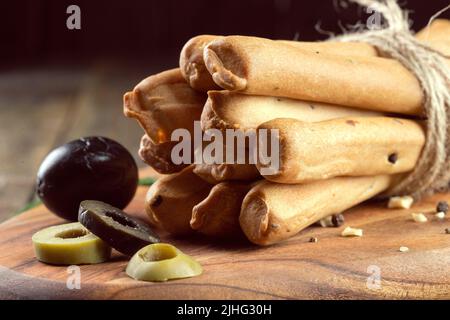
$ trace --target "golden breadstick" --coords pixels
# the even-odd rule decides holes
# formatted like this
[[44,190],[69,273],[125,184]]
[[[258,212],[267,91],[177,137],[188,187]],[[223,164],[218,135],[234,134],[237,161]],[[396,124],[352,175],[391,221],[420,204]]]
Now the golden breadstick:
[[[203,58],[203,50],[206,45],[212,41],[222,38],[222,36],[208,35],[200,35],[190,39],[184,46],[180,55],[180,69],[187,83],[193,88],[200,91],[206,91],[219,89],[220,87],[214,83],[210,74],[206,68]],[[364,43],[334,42],[305,42],[281,40],[276,40],[278,41],[313,52],[323,52],[348,56],[348,55],[377,56],[377,51],[371,45]]]
[[188,164],[174,164],[171,157],[171,152],[173,148],[178,142],[167,141],[159,144],[155,144],[147,135],[144,135],[141,140],[139,152],[139,155],[141,159],[153,168],[159,173],[164,174],[169,174],[181,171],[184,168],[188,166]]
[[416,34],[416,38],[421,41],[425,44],[446,55],[450,55],[450,20],[440,19],[435,19],[428,28],[425,28]]
[[207,197],[210,190],[213,186],[192,173],[193,167],[192,165],[180,172],[160,178],[149,188],[146,198],[145,208],[152,224],[156,225],[173,234],[177,235],[186,234],[192,231],[190,224],[193,207]]
[[[279,129],[279,171],[273,174],[265,175],[265,178],[271,181],[283,183],[303,183],[318,180],[327,179],[338,176],[363,176],[400,173],[409,171],[413,169],[419,157],[425,141],[425,134],[422,125],[417,121],[386,117],[369,117],[365,118],[343,118],[314,123],[307,123],[292,119],[277,119],[269,121],[259,126],[258,129]],[[271,164],[263,164],[258,156],[257,166],[260,173],[262,168],[268,168]]]
[[223,182],[214,186],[209,193],[208,197],[194,207],[192,213],[192,217],[190,224],[193,229],[203,234],[210,236],[224,238],[238,238],[242,233],[239,223],[239,216],[242,202],[245,196],[250,189],[252,185],[251,183],[233,182]]
[[207,101],[205,104],[201,117],[202,130],[206,130],[212,128],[223,129],[255,129],[264,122],[277,118],[292,118],[307,122],[315,122],[337,118],[348,117],[382,116],[382,113],[371,111],[326,104],[315,102],[310,102],[285,98],[262,96],[246,95],[228,91],[209,91]]
[[204,60],[208,70],[212,75],[214,82],[222,88],[247,94],[287,97],[297,99],[322,102],[379,111],[392,112],[415,115],[421,114],[423,99],[423,95],[418,81],[415,76],[396,60],[376,57],[334,55],[325,53],[316,54],[309,51],[279,42],[261,38],[237,36],[229,36],[211,42],[204,48]]
[[281,43],[265,39],[252,37],[230,36],[209,43],[204,50],[204,58],[207,68],[216,84],[225,89],[238,91],[249,94],[286,97],[369,109],[373,110],[411,114],[420,114],[423,98],[422,93],[418,80],[405,68],[395,60],[376,57],[349,57],[325,54],[315,54],[308,51]]
[[232,164],[223,163],[219,164],[197,164],[194,169],[193,172],[204,180],[212,184],[216,184],[223,181],[234,180],[254,180],[260,177],[259,172],[254,164]]
[[355,177],[341,177],[318,181],[308,184],[297,184],[293,185],[272,183],[268,181],[262,181],[252,188],[244,199],[239,219],[241,228],[251,242],[261,245],[269,245],[293,236],[306,227],[329,215],[346,210],[382,192],[396,182],[397,177],[385,175],[379,176]]
[[192,89],[183,78],[179,69],[172,69],[149,77],[145,79],[136,86],[132,92],[129,92],[124,95],[124,112],[127,117],[136,118],[147,134],[154,143],[161,143],[169,141],[173,130],[180,128],[188,129],[192,134],[195,120],[199,120],[203,106],[206,100],[206,95]]
[[[199,35],[189,40],[182,49],[180,56],[180,68],[183,75],[192,88],[202,91],[216,90],[219,87],[215,84],[206,68],[203,58],[203,48],[210,42],[222,38],[222,36],[206,35]],[[305,42],[299,41],[277,40],[282,43],[288,44],[318,54],[322,53],[346,56],[378,56],[377,50],[369,44],[361,42],[335,42],[331,41],[323,42]],[[426,28],[417,34],[418,40],[425,40],[430,39],[429,43],[437,50],[449,55],[450,49],[450,44],[443,42],[448,41],[448,36],[449,32],[448,28],[449,20],[437,19],[431,24],[430,28]],[[428,30],[425,37],[424,30]]]

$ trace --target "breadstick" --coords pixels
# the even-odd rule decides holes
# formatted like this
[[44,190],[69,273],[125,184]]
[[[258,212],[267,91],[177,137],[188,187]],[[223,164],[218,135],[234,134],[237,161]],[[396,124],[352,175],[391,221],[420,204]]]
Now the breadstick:
[[[302,183],[331,178],[338,176],[363,176],[400,173],[409,171],[413,169],[419,157],[425,141],[425,134],[422,125],[417,121],[386,117],[346,118],[330,120],[316,123],[307,123],[292,119],[275,119],[261,125],[257,129],[279,129],[279,170],[273,174],[265,175],[265,178],[271,181],[283,183]],[[262,173],[262,168],[268,169],[271,164],[266,164],[258,157],[257,169]]]
[[[207,70],[203,58],[203,53],[204,47],[210,42],[224,37],[223,36],[207,35],[199,35],[189,40],[182,49],[180,56],[180,68],[182,73],[186,80],[192,88],[202,91],[217,90],[218,86],[214,82],[211,76]],[[314,53],[322,53],[346,56],[378,56],[377,50],[369,44],[361,42],[335,42],[331,41],[323,42],[306,42],[298,41],[276,40]],[[443,42],[448,41],[449,28],[449,24],[448,20],[440,19],[436,19],[429,27],[422,30],[416,35],[419,40],[431,40],[427,44],[431,44],[433,48],[449,55],[450,49],[450,44]]]
[[275,97],[246,95],[228,91],[209,91],[207,100],[204,107],[201,117],[201,125],[203,130],[214,128],[223,130],[228,129],[255,129],[264,122],[277,118],[292,118],[307,122],[315,122],[337,118],[348,117],[382,116],[382,113],[371,111],[352,108],[348,108],[334,105]]
[[266,39],[252,37],[234,36],[229,36],[211,42],[204,48],[204,61],[216,84],[225,89],[233,91],[239,91],[246,94],[287,97],[296,99],[314,101],[379,111],[392,112],[413,115],[420,115],[422,110],[423,96],[419,83],[415,76],[404,67],[400,62],[390,59],[375,57],[333,55],[324,53],[317,54],[303,49]]
[[212,184],[216,184],[223,181],[234,180],[254,180],[260,177],[259,172],[254,164],[232,164],[223,163],[219,164],[197,164],[194,169],[193,172],[204,180]]
[[139,152],[139,155],[142,160],[153,168],[158,172],[162,174],[169,174],[181,171],[184,168],[188,166],[188,164],[174,164],[171,157],[171,153],[172,149],[178,142],[167,141],[159,144],[155,144],[147,135],[144,135],[141,140]]
[[136,86],[132,92],[129,92],[124,95],[124,112],[127,117],[136,118],[147,134],[154,143],[161,143],[169,141],[172,131],[178,128],[185,128],[193,132],[193,122],[200,119],[201,112],[206,99],[206,95],[191,89],[184,79],[179,69],[172,69],[149,77],[145,79]]
[[446,55],[450,55],[450,20],[440,19],[435,19],[428,28],[425,28],[416,34],[416,38],[421,41],[425,44]]
[[242,202],[245,196],[250,189],[252,185],[251,183],[233,182],[223,182],[214,186],[209,193],[208,197],[194,207],[192,213],[192,217],[190,224],[193,229],[203,234],[214,237],[223,238],[232,238],[236,239],[242,232],[239,223],[239,216]]
[[[197,90],[206,92],[206,91],[219,89],[220,87],[214,83],[210,74],[206,68],[203,58],[203,51],[205,46],[212,41],[222,38],[222,36],[208,35],[200,35],[190,39],[184,46],[180,54],[180,69],[184,78],[191,87]],[[348,56],[349,55],[376,56],[378,51],[370,45],[365,43],[335,42],[305,42],[281,40],[277,41],[313,52],[323,52]]]
[[186,234],[192,232],[190,225],[193,207],[207,197],[210,190],[213,186],[200,178],[192,172],[194,166],[190,165],[181,172],[159,178],[149,189],[146,197],[145,208],[151,223],[162,228],[172,234],[179,235]]
[[341,177],[318,181],[308,184],[297,184],[293,185],[272,183],[268,181],[262,181],[252,188],[244,199],[239,219],[241,228],[249,240],[255,244],[266,245],[275,243],[293,236],[306,227],[327,216],[350,208],[386,190],[398,180],[397,176],[381,175],[379,176],[355,177]]

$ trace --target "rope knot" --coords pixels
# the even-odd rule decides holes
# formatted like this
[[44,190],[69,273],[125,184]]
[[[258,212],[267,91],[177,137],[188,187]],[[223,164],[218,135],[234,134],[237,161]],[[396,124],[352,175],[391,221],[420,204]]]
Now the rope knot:
[[416,199],[435,192],[445,191],[449,190],[450,172],[450,130],[449,126],[450,120],[450,66],[445,55],[429,47],[415,39],[409,27],[407,13],[402,11],[395,0],[349,0],[365,7],[369,7],[382,15],[387,24],[386,28],[382,29],[346,34],[331,39],[335,41],[360,42],[367,42],[376,47],[382,57],[395,59],[415,75],[422,89],[423,97],[423,116],[426,120],[427,131],[425,144],[420,157],[413,171],[405,178],[389,191],[391,195],[411,195]]

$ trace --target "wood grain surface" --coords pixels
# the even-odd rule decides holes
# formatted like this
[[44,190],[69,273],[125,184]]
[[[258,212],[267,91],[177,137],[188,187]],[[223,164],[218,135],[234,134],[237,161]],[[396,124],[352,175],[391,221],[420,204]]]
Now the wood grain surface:
[[[346,224],[339,228],[324,228],[313,226],[281,244],[261,248],[245,242],[222,243],[199,237],[180,239],[173,238],[161,231],[162,239],[175,245],[198,260],[204,266],[204,273],[198,277],[161,283],[141,282],[128,278],[124,271],[128,260],[118,253],[114,253],[112,261],[97,265],[81,265],[81,290],[68,290],[66,284],[68,275],[66,267],[46,265],[36,260],[31,243],[31,235],[42,228],[65,222],[50,213],[42,205],[0,224],[0,298],[5,299],[450,299],[450,235],[445,233],[445,228],[450,227],[449,217],[442,221],[435,220],[432,213],[438,200],[450,200],[450,194],[438,194],[419,203],[409,210],[398,210],[386,209],[384,203],[366,204],[346,212]],[[148,187],[140,187],[134,200],[127,209],[129,213],[144,219],[143,200]],[[342,230],[347,225],[364,229],[364,236],[360,238],[344,238],[339,235]],[[426,223],[412,222],[411,212],[426,212],[430,220]],[[399,253],[399,246],[409,246],[410,252]],[[380,278],[379,287],[372,276],[379,271]],[[318,237],[318,243],[308,242],[311,237]],[[154,175],[153,171],[147,169],[144,175]]]

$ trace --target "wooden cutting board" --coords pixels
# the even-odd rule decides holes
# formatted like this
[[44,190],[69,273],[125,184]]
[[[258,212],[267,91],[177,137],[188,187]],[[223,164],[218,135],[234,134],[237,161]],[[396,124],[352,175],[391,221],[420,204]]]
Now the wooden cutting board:
[[[35,259],[31,241],[32,234],[45,227],[64,222],[52,214],[42,205],[0,224],[0,298],[19,299],[229,299],[434,299],[450,299],[450,234],[445,234],[445,228],[450,228],[450,216],[443,221],[436,220],[431,213],[427,215],[430,220],[426,223],[416,223],[411,220],[411,212],[432,212],[438,200],[450,200],[450,194],[440,194],[427,199],[413,206],[411,210],[388,210],[383,203],[362,205],[345,213],[346,225],[364,229],[364,236],[360,238],[340,238],[342,228],[324,228],[313,226],[290,239],[277,245],[261,248],[245,242],[221,243],[201,238],[175,239],[161,232],[164,241],[172,243],[198,260],[204,267],[204,274],[195,278],[158,283],[141,282],[128,278],[124,271],[128,260],[116,252],[111,262],[97,265],[81,265],[81,289],[67,290],[66,282],[69,275],[66,267],[52,266],[41,263]],[[144,218],[143,202],[147,187],[140,187],[134,200],[127,209],[129,213]],[[410,252],[399,252],[399,246],[409,246]],[[318,237],[318,243],[309,243],[310,237]]]

